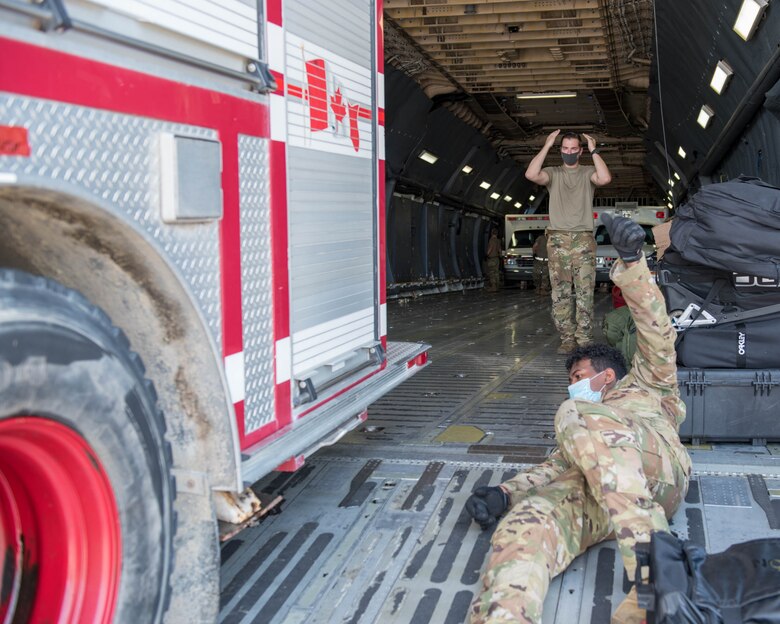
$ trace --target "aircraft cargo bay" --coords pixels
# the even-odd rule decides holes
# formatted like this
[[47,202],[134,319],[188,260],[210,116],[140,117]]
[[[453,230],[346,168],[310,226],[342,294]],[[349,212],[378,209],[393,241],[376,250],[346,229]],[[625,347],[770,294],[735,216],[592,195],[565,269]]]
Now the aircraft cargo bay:
[[[431,345],[429,366],[369,408],[369,419],[335,445],[317,452],[297,473],[273,473],[253,486],[257,491],[285,497],[280,512],[222,545],[220,621],[227,623],[344,623],[452,624],[464,622],[488,553],[490,532],[480,530],[463,508],[467,497],[477,485],[496,485],[527,465],[541,461],[553,447],[553,416],[566,395],[565,356],[556,354],[558,339],[551,321],[549,298],[521,288],[506,288],[494,294],[473,290],[394,300],[389,304],[389,328],[395,339],[425,342]],[[743,442],[689,446],[695,469],[687,497],[673,518],[671,529],[682,538],[706,545],[708,552],[720,552],[733,543],[778,535],[780,524],[780,445]],[[605,623],[629,587],[613,540],[591,548],[553,582],[545,603],[544,623]],[[597,321],[612,308],[611,297],[604,290],[596,294]]]

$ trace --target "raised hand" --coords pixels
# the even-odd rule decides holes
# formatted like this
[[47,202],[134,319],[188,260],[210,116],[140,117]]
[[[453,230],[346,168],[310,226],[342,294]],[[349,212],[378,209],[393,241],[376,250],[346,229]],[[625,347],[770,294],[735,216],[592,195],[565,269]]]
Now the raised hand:
[[625,217],[615,216],[608,214],[602,214],[602,221],[609,233],[611,242],[621,257],[626,262],[634,262],[639,260],[642,256],[642,248],[645,238],[645,233],[642,227],[631,219]]
[[550,149],[561,131],[559,129],[554,131],[549,134],[545,141],[544,147]]
[[589,152],[593,152],[594,149],[596,149],[596,140],[591,136],[587,134],[583,133],[582,137],[583,136],[586,140],[588,145],[588,148]]

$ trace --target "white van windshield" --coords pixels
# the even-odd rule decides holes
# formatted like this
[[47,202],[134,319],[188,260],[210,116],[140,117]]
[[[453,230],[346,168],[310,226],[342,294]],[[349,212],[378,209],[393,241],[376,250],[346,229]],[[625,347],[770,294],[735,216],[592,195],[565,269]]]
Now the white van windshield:
[[517,230],[513,232],[509,245],[510,248],[522,248],[531,247],[538,236],[544,233],[544,229],[540,229],[536,230]]

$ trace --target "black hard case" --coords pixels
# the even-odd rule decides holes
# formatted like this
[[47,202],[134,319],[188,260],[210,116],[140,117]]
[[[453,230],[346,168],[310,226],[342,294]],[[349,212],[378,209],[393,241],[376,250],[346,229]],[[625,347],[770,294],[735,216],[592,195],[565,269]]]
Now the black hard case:
[[686,405],[686,418],[680,429],[680,437],[696,444],[706,441],[744,441],[759,444],[780,440],[780,369],[702,369],[678,367],[677,377],[681,398]]

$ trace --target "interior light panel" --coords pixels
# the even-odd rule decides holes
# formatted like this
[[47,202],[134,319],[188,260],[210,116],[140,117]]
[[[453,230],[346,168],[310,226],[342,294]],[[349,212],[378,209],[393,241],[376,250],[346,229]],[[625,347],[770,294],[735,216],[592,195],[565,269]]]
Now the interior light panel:
[[733,71],[726,61],[720,61],[715,68],[711,81],[710,86],[717,94],[721,94],[723,90],[724,90],[733,74]]
[[697,118],[697,123],[703,128],[707,128],[711,120],[714,115],[713,109],[707,105],[703,105],[701,109]]
[[426,150],[423,150],[418,157],[422,160],[430,164],[435,164],[439,157]]
[[733,30],[745,41],[749,40],[755,31],[759,21],[767,7],[767,0],[743,0],[743,2],[734,25]]
[[523,93],[516,95],[517,99],[547,99],[570,98],[574,98],[577,94],[574,92],[543,92],[541,93]]

